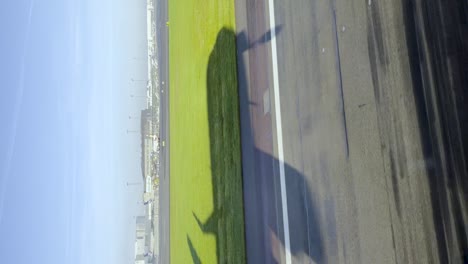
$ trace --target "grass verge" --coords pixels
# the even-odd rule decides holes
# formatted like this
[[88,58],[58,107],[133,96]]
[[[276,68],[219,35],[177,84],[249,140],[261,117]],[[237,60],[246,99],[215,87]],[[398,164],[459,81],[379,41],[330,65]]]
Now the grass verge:
[[171,252],[171,263],[245,263],[244,219],[243,214],[239,118],[239,108],[237,87],[236,63],[234,0],[187,0],[169,2],[170,85],[170,136],[171,140],[170,159],[170,170],[171,184],[170,188]]

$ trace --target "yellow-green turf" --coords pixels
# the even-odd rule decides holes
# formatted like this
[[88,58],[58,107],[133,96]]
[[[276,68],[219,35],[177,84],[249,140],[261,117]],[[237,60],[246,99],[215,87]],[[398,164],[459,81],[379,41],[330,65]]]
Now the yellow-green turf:
[[235,37],[234,31],[235,23],[234,0],[169,0],[169,22],[165,26],[169,26],[170,108],[170,249],[171,263],[245,263],[245,248],[240,143],[239,108],[237,86]]

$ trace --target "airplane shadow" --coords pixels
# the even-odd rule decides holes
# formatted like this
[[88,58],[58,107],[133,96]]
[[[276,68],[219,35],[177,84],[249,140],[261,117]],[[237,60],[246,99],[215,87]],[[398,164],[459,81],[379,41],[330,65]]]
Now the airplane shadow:
[[[236,40],[235,34],[231,29],[223,28],[218,33],[216,42],[209,57],[207,72],[207,97],[209,126],[211,177],[213,206],[213,211],[207,219],[201,219],[193,212],[194,219],[197,223],[201,231],[214,236],[216,241],[216,255],[218,263],[242,263],[245,259],[245,243],[243,221],[242,180],[241,151],[239,125],[239,108],[237,83]],[[193,263],[200,260],[192,254]],[[194,247],[189,242],[189,249]]]
[[[250,49],[266,43],[282,32],[282,25],[275,27],[274,35],[270,30],[257,40],[250,43],[249,36],[244,32],[240,32],[237,36],[238,68],[239,94],[241,122],[243,181],[247,259],[249,263],[273,263],[278,262],[285,257],[275,251],[285,246],[282,212],[282,206],[278,159],[254,146],[254,130],[251,119],[251,109],[259,106],[252,103],[247,76],[247,71],[244,61],[244,53]],[[305,257],[296,261],[310,263],[310,259],[317,263],[323,262],[324,254],[322,234],[318,218],[318,212],[316,204],[303,174],[288,164],[284,164],[288,211],[290,246],[291,254]],[[274,241],[280,240],[280,246]],[[250,72],[251,76],[257,72]]]

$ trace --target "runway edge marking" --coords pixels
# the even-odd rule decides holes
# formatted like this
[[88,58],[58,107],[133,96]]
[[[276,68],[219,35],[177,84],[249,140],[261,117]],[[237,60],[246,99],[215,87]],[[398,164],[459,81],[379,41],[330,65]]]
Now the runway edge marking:
[[269,13],[271,33],[272,62],[273,72],[273,80],[275,103],[275,115],[277,130],[278,155],[280,174],[281,197],[282,203],[282,212],[285,246],[286,260],[286,264],[291,264],[290,236],[289,231],[288,206],[287,203],[287,195],[285,178],[284,159],[283,141],[281,112],[279,88],[278,67],[276,35],[276,27],[274,7],[274,0],[269,0]]

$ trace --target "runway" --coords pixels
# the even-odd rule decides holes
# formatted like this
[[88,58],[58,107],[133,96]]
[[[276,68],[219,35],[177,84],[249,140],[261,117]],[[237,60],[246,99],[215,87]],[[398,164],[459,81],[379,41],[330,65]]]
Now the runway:
[[169,32],[166,23],[168,20],[168,0],[156,0],[156,38],[158,49],[159,78],[161,90],[160,97],[160,137],[161,143],[164,142],[160,154],[160,179],[159,183],[160,193],[159,199],[160,233],[159,241],[160,249],[159,263],[170,263],[170,188],[170,180],[169,151],[170,147],[169,120]]
[[238,60],[239,71],[247,256],[250,263],[461,263],[467,248],[467,204],[468,177],[465,157],[468,151],[467,126],[467,79],[467,46],[466,3],[448,1],[442,6],[436,1],[328,1],[247,1],[236,1]]

